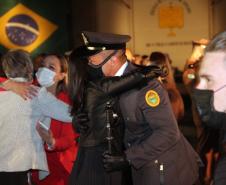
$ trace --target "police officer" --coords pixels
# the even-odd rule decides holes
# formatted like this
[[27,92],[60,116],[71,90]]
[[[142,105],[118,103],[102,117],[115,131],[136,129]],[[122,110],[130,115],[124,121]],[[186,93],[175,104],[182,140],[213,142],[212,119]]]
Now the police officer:
[[[103,157],[103,160],[106,171],[112,171],[121,169],[128,165],[132,165],[132,176],[134,185],[190,185],[194,184],[198,177],[198,165],[199,157],[178,129],[177,123],[172,111],[167,93],[159,82],[158,80],[152,80],[144,87],[138,87],[135,89],[124,93],[120,98],[120,105],[125,123],[125,136],[124,140],[126,145],[126,149],[123,155],[113,155],[106,152]],[[114,53],[110,50],[105,50],[89,57],[89,63],[96,68],[100,68],[105,76],[120,76],[127,73],[135,68],[133,65],[126,60],[124,49],[120,49]],[[115,40],[113,35],[93,32],[82,32],[87,49],[94,50],[96,46],[103,47],[107,46]],[[111,56],[107,61],[105,57],[111,55]]]
[[[76,129],[80,130],[80,135],[78,156],[70,178],[70,184],[77,185],[109,185],[116,185],[125,184],[122,177],[121,179],[121,171],[119,170],[113,173],[107,173],[104,169],[102,161],[102,155],[106,150],[110,153],[115,155],[117,154],[121,155],[123,152],[122,146],[123,126],[122,121],[118,107],[118,95],[139,85],[143,85],[152,78],[162,74],[162,70],[157,66],[141,67],[129,74],[122,77],[114,77],[104,78],[101,66],[110,60],[121,51],[125,49],[125,43],[131,37],[124,35],[108,35],[108,39],[109,43],[104,46],[96,43],[91,46],[82,46],[75,49],[69,57],[69,90],[73,104],[71,112],[74,118],[73,121]],[[87,128],[82,130],[77,126],[81,119],[85,119],[85,113],[89,114],[86,123]],[[91,58],[91,56],[96,57],[101,60],[99,64],[94,65],[87,61],[87,57]],[[104,56],[102,61],[100,54]],[[88,42],[84,36],[83,37],[86,42]],[[120,56],[126,58],[125,55]]]

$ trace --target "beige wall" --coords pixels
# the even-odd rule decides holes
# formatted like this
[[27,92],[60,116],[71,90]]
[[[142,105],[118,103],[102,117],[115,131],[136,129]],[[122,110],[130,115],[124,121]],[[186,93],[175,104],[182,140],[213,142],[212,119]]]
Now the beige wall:
[[210,7],[212,11],[213,16],[212,21],[213,19],[212,24],[212,33],[213,35],[219,32],[226,30],[226,0],[216,0],[211,2],[216,2],[214,3],[210,3]]
[[[134,0],[134,37],[135,41],[134,44],[135,48],[134,49],[136,53],[143,54],[149,54],[153,51],[160,51],[168,53],[172,59],[173,65],[177,66],[182,70],[186,60],[189,56],[191,51],[191,41],[196,40],[202,38],[209,38],[208,5],[208,0],[192,0],[186,1],[188,6],[183,6],[185,5],[178,1],[166,0],[159,4],[159,1],[155,0],[150,1],[146,0]],[[183,16],[180,14],[176,15],[178,11],[174,11],[176,17],[168,18],[173,14],[166,12],[165,16],[161,17],[159,12],[164,5],[169,11],[169,4],[172,3],[172,6],[177,7],[182,12]],[[165,28],[160,28],[160,22],[165,22]],[[171,31],[169,27],[170,25],[175,26]]]
[[[173,65],[177,66],[182,70],[185,62],[185,61],[189,56],[191,52],[191,41],[203,38],[211,38],[213,34],[223,30],[226,28],[226,0],[214,0],[218,3],[212,4],[213,0],[162,0],[160,4],[158,0],[96,0],[96,31],[124,34],[128,34],[132,36],[132,39],[127,46],[135,53],[142,54],[150,54],[150,52],[158,50],[169,53],[173,61]],[[161,5],[169,5],[169,3],[176,5],[183,9],[183,25],[179,28],[174,28],[173,31],[176,34],[173,36],[169,36],[170,30],[169,28],[160,28],[159,23],[159,16],[158,12]],[[190,11],[186,8],[189,7]]]
[[[97,16],[97,30],[102,32],[106,32],[122,34],[127,34],[131,35],[132,33],[132,7],[129,7],[133,4],[129,1],[116,0],[96,0],[97,4],[96,8]],[[131,45],[131,42],[128,44]]]

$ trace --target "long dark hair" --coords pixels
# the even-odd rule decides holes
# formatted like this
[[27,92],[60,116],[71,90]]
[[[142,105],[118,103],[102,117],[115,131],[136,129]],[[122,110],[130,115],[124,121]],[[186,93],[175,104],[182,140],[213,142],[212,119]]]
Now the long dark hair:
[[73,116],[80,111],[80,109],[82,106],[83,100],[83,96],[85,89],[85,84],[87,80],[87,70],[88,60],[85,58],[78,56],[76,50],[74,50],[69,57],[68,66],[69,64],[68,73],[68,89],[69,95],[72,101],[71,115]]

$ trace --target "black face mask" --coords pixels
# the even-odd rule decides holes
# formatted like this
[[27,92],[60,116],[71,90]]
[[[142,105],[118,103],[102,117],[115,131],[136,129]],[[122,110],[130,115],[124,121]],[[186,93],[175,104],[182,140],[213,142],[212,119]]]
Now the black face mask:
[[97,68],[91,67],[93,66],[88,65],[87,71],[88,77],[88,79],[92,81],[103,78],[104,76],[102,69],[102,67]]
[[[192,99],[195,104],[196,107],[202,121],[208,126],[214,128],[218,128],[216,129],[222,128],[223,125],[226,125],[226,113],[217,111],[215,110],[213,105],[214,95],[214,91],[210,90],[204,90],[194,89],[192,92]],[[222,89],[223,88],[219,88],[216,92]],[[226,129],[226,126],[224,126],[225,127]]]
[[91,63],[88,63],[88,68],[87,73],[88,71],[88,76],[89,80],[93,80],[100,79],[104,77],[104,74],[102,70],[102,66],[109,61],[109,59],[117,53],[117,50],[115,50],[98,65],[95,65]]

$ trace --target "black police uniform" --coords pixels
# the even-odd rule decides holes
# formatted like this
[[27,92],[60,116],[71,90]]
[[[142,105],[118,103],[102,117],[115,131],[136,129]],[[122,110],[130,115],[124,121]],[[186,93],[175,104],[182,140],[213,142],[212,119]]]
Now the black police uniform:
[[[188,142],[186,140],[179,130],[171,108],[167,93],[161,84],[156,80],[151,80],[147,86],[129,91],[123,94],[120,98],[120,106],[125,123],[125,134],[126,156],[132,166],[132,176],[134,185],[193,185],[198,178],[199,157]],[[129,64],[125,72],[131,71],[133,67]]]
[[123,126],[123,121],[120,116],[120,111],[117,96],[118,95],[138,85],[146,84],[146,79],[143,74],[137,71],[126,76],[120,77],[105,78],[93,81],[89,81],[86,86],[86,90],[84,96],[84,106],[82,110],[83,111],[88,113],[89,121],[85,124],[89,127],[87,131],[80,134],[79,149],[76,161],[70,177],[70,185],[101,185],[99,184],[107,185],[118,185],[126,183],[123,177],[123,171],[113,172],[109,173],[105,172],[102,161],[102,156],[104,152],[108,150],[107,131],[106,124],[107,117],[106,110],[107,102],[109,102],[112,110],[114,112],[118,115],[117,119],[111,119],[111,131],[113,138],[111,144],[112,150],[112,154],[117,155],[121,155],[123,151],[123,137],[124,133]]

